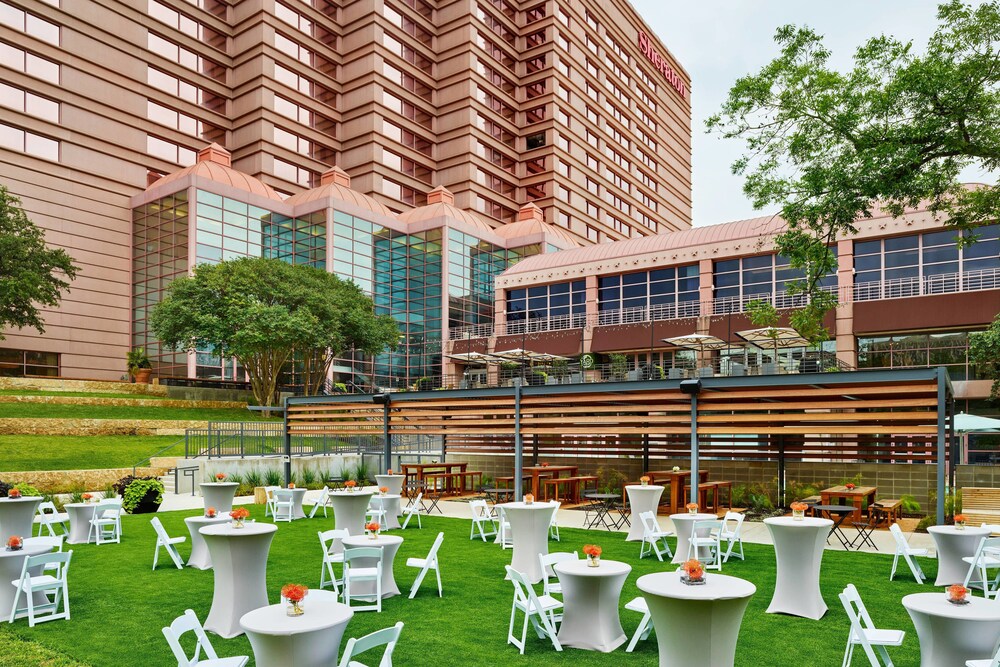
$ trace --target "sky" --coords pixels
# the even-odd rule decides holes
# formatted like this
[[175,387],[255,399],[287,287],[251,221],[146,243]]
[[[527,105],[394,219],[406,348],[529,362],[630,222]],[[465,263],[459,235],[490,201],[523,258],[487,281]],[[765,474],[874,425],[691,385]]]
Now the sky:
[[[742,153],[742,141],[705,134],[705,119],[717,111],[737,78],[760,69],[777,55],[778,49],[773,39],[776,28],[786,24],[807,25],[825,37],[824,43],[832,52],[831,65],[843,70],[850,68],[854,51],[870,37],[884,33],[902,40],[912,40],[920,52],[937,25],[935,0],[748,0],[630,0],[637,10],[690,75],[692,81],[693,187],[693,218],[695,226],[725,222],[768,214],[774,210],[756,211],[742,192],[743,177],[731,174],[731,165]],[[973,170],[963,173],[963,181],[984,181],[986,176]]]

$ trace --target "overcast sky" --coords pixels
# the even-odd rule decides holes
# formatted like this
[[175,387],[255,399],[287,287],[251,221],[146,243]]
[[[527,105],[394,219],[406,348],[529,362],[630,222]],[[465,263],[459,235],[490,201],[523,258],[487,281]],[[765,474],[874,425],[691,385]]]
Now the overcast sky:
[[[704,121],[721,106],[733,82],[740,76],[757,71],[777,54],[777,47],[773,40],[775,29],[784,24],[808,25],[825,37],[825,44],[833,53],[832,63],[842,70],[850,67],[855,49],[870,37],[879,34],[888,34],[900,39],[913,40],[920,52],[937,25],[936,12],[938,2],[930,0],[701,0],[694,2],[675,0],[632,0],[633,4],[691,76],[693,113],[693,219],[695,225],[713,224],[756,216],[773,211],[756,212],[742,192],[743,178],[731,174],[730,166],[741,153],[742,143],[704,134]],[[985,180],[974,171],[963,175],[964,180]]]

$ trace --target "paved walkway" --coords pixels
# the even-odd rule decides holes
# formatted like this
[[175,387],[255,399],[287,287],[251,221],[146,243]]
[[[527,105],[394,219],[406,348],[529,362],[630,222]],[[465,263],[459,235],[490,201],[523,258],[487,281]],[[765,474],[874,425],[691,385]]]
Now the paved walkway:
[[[198,509],[203,507],[202,497],[188,494],[178,494],[164,493],[164,499],[159,510],[167,511]],[[748,543],[763,544],[772,544],[770,534],[763,522],[745,522],[743,526],[743,540]],[[461,500],[442,500],[438,504],[443,516],[465,519],[471,519],[468,502]],[[558,516],[559,526],[583,529],[584,511],[572,509],[560,509]],[[872,537],[877,547],[877,552],[891,555],[895,553],[895,542],[888,530],[876,530]],[[915,548],[927,548],[934,552],[934,542],[929,533],[904,532],[910,545]],[[321,492],[314,490],[306,493],[303,505],[313,505]],[[674,530],[669,517],[660,515],[657,519],[662,528]],[[235,499],[234,504],[253,504],[254,500],[253,496],[242,496]],[[835,537],[831,537],[828,549],[845,550]],[[842,529],[850,541],[858,534],[854,528],[846,527]],[[866,553],[876,553],[870,546],[866,546],[862,551]]]

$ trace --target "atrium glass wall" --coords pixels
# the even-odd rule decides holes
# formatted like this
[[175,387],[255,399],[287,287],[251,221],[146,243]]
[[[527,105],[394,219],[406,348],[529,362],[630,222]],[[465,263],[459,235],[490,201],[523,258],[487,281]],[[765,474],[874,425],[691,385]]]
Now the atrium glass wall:
[[887,336],[857,337],[859,369],[878,368],[918,368],[938,366],[946,367],[952,380],[961,381],[967,380],[986,379],[985,375],[978,373],[975,365],[970,364],[968,356],[969,331],[954,331],[950,332],[936,332],[900,333]]
[[448,323],[451,330],[478,325],[491,325],[494,321],[494,281],[499,274],[525,257],[539,253],[539,246],[534,245],[511,249],[506,249],[489,243],[471,235],[451,229],[448,238],[448,296],[449,302]]

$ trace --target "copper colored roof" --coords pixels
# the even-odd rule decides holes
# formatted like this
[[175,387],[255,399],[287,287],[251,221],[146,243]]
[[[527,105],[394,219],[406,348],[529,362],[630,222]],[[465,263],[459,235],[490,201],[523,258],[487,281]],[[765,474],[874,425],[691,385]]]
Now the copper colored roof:
[[281,197],[272,188],[256,178],[235,170],[230,166],[230,153],[214,142],[198,153],[198,161],[194,164],[160,178],[146,189],[148,191],[160,188],[185,177],[191,175],[215,181],[242,190],[268,198],[280,201]]
[[393,212],[384,205],[373,198],[339,184],[331,182],[309,190],[295,194],[284,201],[293,206],[324,199],[331,199],[351,203],[363,209],[387,216],[393,216]]
[[758,238],[775,234],[784,229],[785,221],[777,216],[766,216],[721,224],[696,227],[685,230],[609,243],[581,247],[554,253],[546,253],[529,257],[519,262],[504,273],[509,275],[583,264],[594,261],[636,256],[662,251],[714,243]]
[[401,222],[412,223],[443,217],[449,217],[461,221],[479,230],[496,233],[494,229],[483,220],[473,213],[458,208],[452,205],[442,202],[438,202],[409,210],[397,216]]
[[503,225],[494,230],[497,235],[507,239],[511,239],[544,233],[550,236],[555,236],[571,249],[577,247],[581,244],[565,230],[557,226],[534,219],[527,219]]

